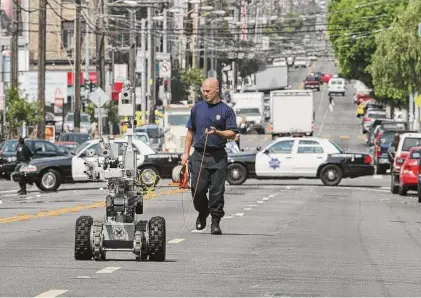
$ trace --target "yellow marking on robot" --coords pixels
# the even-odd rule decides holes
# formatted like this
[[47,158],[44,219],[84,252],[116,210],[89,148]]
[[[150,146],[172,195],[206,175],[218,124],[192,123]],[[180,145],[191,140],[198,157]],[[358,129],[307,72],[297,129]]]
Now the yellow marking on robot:
[[[78,212],[82,210],[98,208],[105,207],[105,202],[98,202],[88,205],[80,205],[73,207],[62,208],[60,209],[40,212],[36,214],[20,214],[16,216],[8,217],[4,218],[0,218],[0,224],[5,223],[10,223],[19,221],[23,221],[32,219],[57,216],[68,213],[74,212]],[[183,189],[176,189],[178,190],[173,190],[154,193],[150,193],[144,196],[144,200],[147,200],[155,198],[159,196],[175,194],[187,191]]]

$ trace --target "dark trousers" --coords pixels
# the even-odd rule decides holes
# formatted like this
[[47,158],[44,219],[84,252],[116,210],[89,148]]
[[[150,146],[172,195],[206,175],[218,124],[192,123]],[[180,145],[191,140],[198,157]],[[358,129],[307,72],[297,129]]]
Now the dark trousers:
[[27,162],[21,162],[16,166],[15,171],[19,176],[19,181],[20,191],[25,192],[26,192],[26,180],[23,176],[19,175],[19,171],[22,166],[27,164]]
[[[190,159],[191,161],[191,182],[192,194],[195,208],[199,213],[199,217],[206,218],[210,213],[213,221],[219,221],[225,214],[223,209],[224,207],[224,203],[225,181],[227,173],[227,154],[225,150],[221,150],[209,153],[199,152],[195,150]],[[203,163],[201,171],[200,171],[202,160],[203,157]],[[209,191],[209,199],[206,197]]]

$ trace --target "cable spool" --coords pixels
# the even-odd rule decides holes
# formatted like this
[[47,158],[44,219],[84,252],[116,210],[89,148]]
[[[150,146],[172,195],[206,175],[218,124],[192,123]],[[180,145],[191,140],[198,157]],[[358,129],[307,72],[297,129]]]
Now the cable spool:
[[172,169],[172,178],[173,182],[179,184],[179,188],[182,189],[188,189],[189,187],[189,170],[188,163],[184,164],[186,165],[178,165]]

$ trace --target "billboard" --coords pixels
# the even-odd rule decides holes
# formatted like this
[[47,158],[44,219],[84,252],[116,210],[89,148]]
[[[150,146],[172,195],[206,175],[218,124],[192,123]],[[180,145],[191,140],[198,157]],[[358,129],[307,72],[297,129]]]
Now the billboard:
[[[57,97],[63,98],[65,105],[67,102],[67,92],[68,88],[67,83],[67,71],[46,71],[45,78],[46,83],[45,86],[45,105],[51,105],[55,104]],[[28,101],[32,102],[37,100],[38,94],[38,71],[30,71],[28,72],[24,72],[19,75],[20,91],[28,97]]]
[[0,5],[0,21],[1,31],[0,33],[2,38],[10,38],[12,34],[13,26],[13,6],[15,2],[21,7],[20,14],[19,22],[20,26],[19,30],[19,44],[28,44],[29,42],[29,7],[30,0],[1,0]]

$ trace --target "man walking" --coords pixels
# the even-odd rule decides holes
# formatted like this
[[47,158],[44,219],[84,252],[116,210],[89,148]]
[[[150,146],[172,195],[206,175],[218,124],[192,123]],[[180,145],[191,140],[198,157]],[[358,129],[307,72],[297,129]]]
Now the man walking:
[[[224,210],[224,201],[225,181],[227,173],[227,154],[225,148],[228,139],[234,139],[238,132],[235,113],[226,103],[222,102],[219,96],[219,81],[215,78],[208,78],[203,82],[202,89],[204,100],[197,103],[192,108],[190,117],[187,124],[187,132],[184,152],[181,158],[183,165],[188,161],[190,152],[192,145],[194,148],[194,152],[191,157],[191,179],[192,193],[194,205],[199,214],[196,223],[196,230],[203,230],[206,226],[206,220],[210,213],[212,218],[211,229],[211,234],[218,235],[222,234],[220,227],[220,220],[225,215]],[[207,197],[207,192],[209,192],[209,200]]]
[[[18,142],[19,142],[17,146],[17,160],[18,164],[16,167],[15,172],[19,173],[19,170],[24,164],[28,163],[33,155],[32,151],[29,148],[25,143],[24,138],[20,137]],[[26,187],[26,181],[23,177],[19,176],[19,182],[20,190],[17,192],[21,195],[25,195],[27,194]]]

